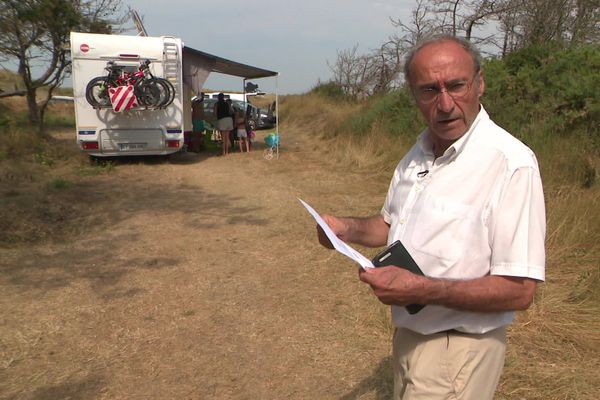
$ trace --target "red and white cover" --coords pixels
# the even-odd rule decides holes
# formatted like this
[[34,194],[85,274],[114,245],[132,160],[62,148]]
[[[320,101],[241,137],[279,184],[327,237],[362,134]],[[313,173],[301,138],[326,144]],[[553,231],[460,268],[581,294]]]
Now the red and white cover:
[[138,106],[137,99],[134,93],[134,89],[133,85],[127,85],[125,86],[119,86],[115,88],[110,88],[109,91],[110,98],[113,109],[116,112],[120,112],[128,110],[132,108],[137,108]]

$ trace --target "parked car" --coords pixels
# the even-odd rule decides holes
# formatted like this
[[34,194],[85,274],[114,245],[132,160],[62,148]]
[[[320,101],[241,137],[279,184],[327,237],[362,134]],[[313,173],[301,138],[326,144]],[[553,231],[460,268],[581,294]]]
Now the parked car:
[[[256,107],[250,103],[237,100],[232,100],[232,106],[236,113],[241,111],[246,112],[248,106],[250,107],[249,120],[250,127],[256,130],[259,124],[260,116],[260,110]],[[217,118],[214,112],[214,106],[218,99],[206,99],[203,101],[204,105],[205,124],[206,122],[208,124],[207,129],[215,129],[216,123]]]
[[277,123],[275,110],[276,104],[274,101],[267,109],[259,109],[259,116],[257,122],[257,129],[269,129],[275,127]]

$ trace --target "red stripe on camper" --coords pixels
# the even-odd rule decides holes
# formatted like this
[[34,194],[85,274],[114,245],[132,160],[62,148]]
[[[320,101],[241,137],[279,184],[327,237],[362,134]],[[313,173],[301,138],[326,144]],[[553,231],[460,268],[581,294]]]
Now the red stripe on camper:
[[119,112],[128,110],[132,108],[137,107],[137,100],[133,90],[134,89],[132,85],[127,85],[109,89],[110,98],[113,109],[115,112]]

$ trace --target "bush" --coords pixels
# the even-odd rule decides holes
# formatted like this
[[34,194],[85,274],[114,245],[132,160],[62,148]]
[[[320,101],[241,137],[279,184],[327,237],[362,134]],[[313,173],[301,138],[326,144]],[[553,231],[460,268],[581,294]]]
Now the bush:
[[535,124],[537,131],[552,134],[568,135],[586,133],[597,138],[600,134],[600,96],[596,87],[600,79],[600,45],[587,45],[569,48],[561,48],[551,44],[528,48],[511,54],[504,60],[490,60],[485,63],[484,68],[486,79],[486,93],[483,101],[490,112],[499,123],[518,136],[525,126]]
[[348,100],[351,98],[347,95],[346,95],[341,86],[332,81],[324,83],[319,82],[315,87],[313,87],[309,93],[311,93],[326,97],[335,100]]
[[597,159],[600,154],[600,96],[595,85],[600,81],[600,46],[588,45],[569,48],[563,48],[553,44],[520,50],[502,60],[494,59],[485,62],[486,91],[482,102],[494,120],[533,149],[537,155],[547,183],[551,185],[568,185],[573,183],[581,187],[591,187],[596,184],[598,173]]
[[424,124],[415,105],[410,93],[406,88],[386,94],[372,97],[364,105],[360,111],[348,117],[343,129],[358,135],[364,135],[369,133],[374,126],[377,126],[391,136],[401,136],[416,137],[419,132],[424,128]]
[[51,188],[60,190],[61,189],[65,189],[69,188],[74,184],[68,180],[61,178],[56,178],[51,181],[49,185]]

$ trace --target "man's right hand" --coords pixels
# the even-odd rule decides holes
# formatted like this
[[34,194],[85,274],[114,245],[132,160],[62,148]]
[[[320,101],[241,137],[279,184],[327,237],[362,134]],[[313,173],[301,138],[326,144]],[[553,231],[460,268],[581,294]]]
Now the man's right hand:
[[[327,224],[330,228],[340,239],[345,240],[345,234],[348,228],[342,219],[330,215],[324,214],[320,216]],[[322,228],[317,224],[317,231],[319,243],[323,246],[330,249],[334,248],[331,242],[326,235]]]

